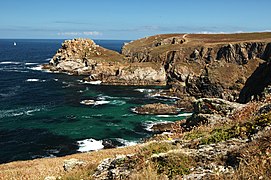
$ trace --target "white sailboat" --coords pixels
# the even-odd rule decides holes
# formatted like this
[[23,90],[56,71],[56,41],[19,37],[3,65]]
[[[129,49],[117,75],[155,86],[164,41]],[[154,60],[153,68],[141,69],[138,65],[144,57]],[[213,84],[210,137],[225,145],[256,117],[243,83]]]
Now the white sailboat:
[[15,41],[13,44],[15,47],[17,45]]

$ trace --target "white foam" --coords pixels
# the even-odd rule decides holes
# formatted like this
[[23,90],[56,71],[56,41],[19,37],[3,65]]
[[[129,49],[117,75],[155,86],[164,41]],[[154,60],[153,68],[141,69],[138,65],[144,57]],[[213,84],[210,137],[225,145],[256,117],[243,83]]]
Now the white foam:
[[[39,71],[47,71],[41,68],[43,67],[40,65],[38,66],[37,66],[29,68],[29,69]],[[49,71],[48,70],[48,72],[49,72]]]
[[[167,118],[168,117],[172,117],[172,115],[157,115],[157,117]],[[176,118],[176,115],[175,116]]]
[[149,93],[154,91],[154,89],[134,89],[134,91],[137,91],[143,93]]
[[42,109],[37,108],[37,109],[28,110],[26,111],[26,115],[32,116],[33,111],[34,112],[37,112],[41,110]]
[[59,79],[54,78],[56,79],[53,80],[57,82]]
[[45,61],[49,61],[53,58],[48,58],[46,59],[45,60]]
[[85,152],[97,150],[103,149],[104,147],[102,143],[102,140],[98,141],[94,139],[84,139],[86,140],[77,141],[77,142],[79,146],[79,147],[78,151],[81,152]]
[[89,105],[94,105],[95,103],[95,101],[93,100],[84,100],[80,102],[80,104]]
[[135,116],[135,114],[126,114],[122,115],[122,117],[128,117]]
[[37,79],[28,79],[25,81],[30,82],[37,82],[41,80]]
[[174,99],[179,100],[180,98],[176,96],[173,96],[163,95],[159,93],[155,93],[153,94],[149,94],[148,96],[157,98],[161,98]]
[[27,79],[26,82],[45,82],[47,80],[34,79]]
[[40,111],[45,109],[45,107],[27,107],[25,108],[12,109],[6,110],[0,110],[0,119],[3,118],[14,117],[18,116],[27,115],[31,116],[33,112],[35,112]]
[[131,111],[138,114],[138,111],[136,111],[136,108],[131,108]]
[[126,102],[121,100],[114,100],[109,103],[111,104],[120,106],[126,104]]
[[35,65],[39,63],[36,63],[26,62],[25,65]]
[[180,113],[182,114],[172,115],[157,115],[155,116],[165,118],[172,117],[185,117],[190,116],[194,113]]
[[100,100],[102,101],[97,101],[96,100],[95,105],[101,105],[110,103],[110,101]]
[[102,101],[97,101],[90,99],[88,100],[83,100],[79,103],[86,105],[94,105],[94,106],[98,105],[102,105],[110,103],[110,101],[100,100]]
[[179,114],[178,117],[189,116],[190,116],[194,113],[181,113],[183,114]]
[[0,62],[0,64],[4,64],[2,65],[7,64],[17,64],[15,65],[21,64],[21,62],[9,61],[3,61],[5,62]]
[[98,85],[99,85],[103,82],[99,80],[96,81],[83,81],[83,83],[87,84]]
[[115,138],[116,140],[125,145],[124,146],[124,147],[128,146],[132,146],[138,144],[136,141],[130,141],[120,138]]

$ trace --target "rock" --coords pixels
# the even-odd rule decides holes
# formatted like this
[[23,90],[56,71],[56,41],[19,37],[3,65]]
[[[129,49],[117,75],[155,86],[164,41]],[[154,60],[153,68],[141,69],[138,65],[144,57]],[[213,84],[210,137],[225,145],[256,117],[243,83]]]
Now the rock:
[[260,64],[254,72],[247,80],[244,87],[242,89],[239,96],[238,102],[242,103],[246,103],[252,100],[256,100],[261,98],[270,93],[271,91],[268,90],[270,90],[271,80],[271,64],[270,62],[267,62]]
[[175,115],[179,113],[179,111],[177,107],[172,105],[157,103],[153,104],[149,104],[138,107],[135,108],[135,112],[139,114],[148,114],[165,115]]
[[244,105],[237,103],[227,101],[222,99],[216,98],[201,98],[194,102],[194,112],[198,114],[219,114],[226,117],[228,116],[238,109],[243,107]]
[[164,132],[170,132],[172,130],[172,126],[175,124],[172,122],[167,122],[169,123],[164,123],[154,124],[151,128],[152,131],[161,133]]
[[177,102],[177,107],[183,110],[183,111],[192,112],[193,112],[194,108],[193,106],[193,102],[196,100],[195,97],[191,96],[184,96],[179,100]]
[[265,105],[261,106],[257,114],[259,115],[269,113],[271,110],[271,104],[263,104]]
[[65,171],[69,171],[81,166],[84,166],[85,164],[85,162],[84,161],[73,158],[72,159],[66,160],[64,160],[64,164],[63,167]]
[[223,124],[231,120],[228,117],[236,111],[244,107],[245,105],[237,103],[227,101],[222,99],[216,98],[202,98],[197,100],[194,103],[194,111],[193,109],[194,114],[189,118],[182,125],[183,128],[188,130],[196,126],[198,126],[204,124],[212,125],[219,124]]
[[124,56],[118,53],[101,47],[96,45],[93,40],[87,39],[74,39],[72,40],[66,40],[62,45],[61,49],[59,49],[48,65],[44,65],[43,68],[47,70],[60,72],[64,72],[75,75],[85,75],[89,77],[84,80],[92,82],[102,82],[102,84],[115,85],[166,85],[166,73],[163,66],[152,63],[143,63],[145,64],[131,63],[126,61]]
[[104,139],[106,140],[103,140],[102,144],[104,147],[104,149],[116,148],[117,146],[113,144],[117,142],[113,142],[113,141],[109,139]]
[[115,158],[107,158],[102,161],[98,166],[96,169],[94,175],[93,173],[93,178],[98,180],[115,179],[128,179],[129,177],[129,176],[133,170],[133,164],[129,161],[132,160],[134,158],[133,155],[120,155]]

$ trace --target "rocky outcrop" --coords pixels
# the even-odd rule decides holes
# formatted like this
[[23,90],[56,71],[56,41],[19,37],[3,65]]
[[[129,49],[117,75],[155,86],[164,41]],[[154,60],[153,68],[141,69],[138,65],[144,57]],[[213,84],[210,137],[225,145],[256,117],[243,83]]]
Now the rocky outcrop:
[[164,115],[174,115],[178,114],[180,110],[175,106],[173,105],[164,104],[160,103],[155,103],[157,104],[149,104],[138,107],[135,108],[135,112],[139,114],[147,114]]
[[[127,179],[131,173],[133,164],[132,163],[128,161],[134,156],[132,155],[120,155],[115,158],[109,158],[105,159],[100,163],[95,172],[92,177],[98,180],[113,179]],[[126,163],[124,162],[127,161]]]
[[222,99],[214,98],[201,98],[203,99],[199,99],[194,102],[194,111],[193,109],[194,114],[183,123],[182,126],[185,129],[190,129],[196,126],[203,125],[201,124],[211,125],[222,124],[226,123],[230,120],[229,116],[233,114],[236,111],[242,109],[245,105],[233,102],[230,102]]
[[[270,58],[271,47],[270,43],[271,39],[271,33],[252,33],[250,34],[214,35],[195,35],[191,34],[185,35],[181,34],[167,35],[158,35],[137,40],[127,44],[123,47],[122,52],[130,62],[154,62],[163,66],[166,72],[167,79],[167,83],[172,86],[171,94],[174,93],[181,98],[187,97],[206,98],[215,97],[227,100],[234,101],[238,100],[239,94],[247,79],[263,61]],[[179,39],[178,43],[172,43],[174,38]]]
[[163,67],[152,63],[141,64],[137,63],[130,63],[125,60],[124,56],[116,52],[106,49],[95,44],[95,42],[89,39],[74,39],[72,40],[67,40],[63,43],[61,48],[57,52],[48,65],[44,65],[43,68],[51,71],[64,72],[71,74],[78,75],[85,75],[89,77],[84,79],[87,81],[101,81],[102,84],[119,85],[166,85],[166,75],[165,71]]
[[[86,75],[85,81],[101,81],[101,84],[120,85],[171,85],[170,95],[177,96],[181,99],[206,98],[216,97],[231,101],[235,101],[239,98],[239,94],[248,79],[261,63],[270,60],[271,54],[271,33],[250,33],[246,34],[218,34],[214,35],[194,34],[170,34],[158,35],[144,38],[125,44],[122,49],[122,54],[108,50],[97,45],[91,40],[81,39],[68,40],[64,42],[51,61],[49,65],[43,67],[53,71],[66,72],[71,74]],[[184,108],[191,109],[191,104],[178,102],[180,103],[176,103]]]

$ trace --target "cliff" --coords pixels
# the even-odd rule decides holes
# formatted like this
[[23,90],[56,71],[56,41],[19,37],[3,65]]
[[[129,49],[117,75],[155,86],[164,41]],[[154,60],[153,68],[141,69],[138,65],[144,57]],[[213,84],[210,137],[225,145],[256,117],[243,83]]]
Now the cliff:
[[122,54],[131,62],[154,62],[164,67],[167,77],[167,83],[172,86],[169,93],[180,97],[180,106],[184,106],[186,98],[190,102],[192,97],[200,98],[207,97],[217,97],[232,101],[236,101],[242,88],[243,88],[246,81],[258,67],[258,65],[271,58],[271,33],[243,33],[241,34],[182,34],[160,35],[153,36],[133,41],[125,45],[122,49]]
[[86,75],[85,81],[101,81],[102,84],[125,85],[166,85],[166,76],[165,71],[162,67],[151,62],[142,64],[140,63],[131,63],[125,60],[124,56],[116,52],[106,49],[95,44],[95,42],[89,39],[74,39],[72,40],[67,40],[63,43],[61,48],[57,52],[48,65],[43,65],[43,68],[52,71],[63,72],[75,75]]

